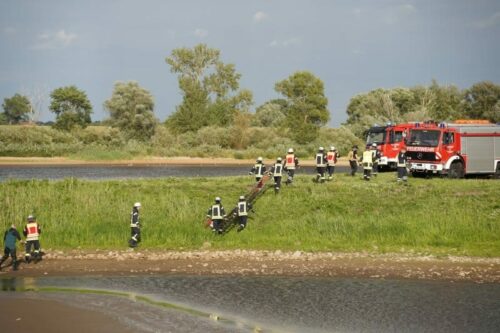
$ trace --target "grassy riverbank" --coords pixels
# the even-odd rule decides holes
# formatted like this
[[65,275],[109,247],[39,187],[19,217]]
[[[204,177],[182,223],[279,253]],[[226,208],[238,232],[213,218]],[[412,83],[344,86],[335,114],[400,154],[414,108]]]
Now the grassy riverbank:
[[411,179],[408,187],[395,183],[393,174],[385,173],[370,183],[341,174],[335,181],[324,184],[313,184],[310,176],[299,176],[294,186],[284,188],[277,197],[270,190],[255,205],[256,213],[249,222],[249,228],[241,233],[232,232],[222,237],[213,236],[202,224],[207,209],[216,195],[221,196],[227,210],[231,209],[240,194],[246,193],[252,183],[252,177],[198,178],[173,178],[156,180],[90,181],[68,179],[63,181],[11,181],[0,183],[0,227],[4,229],[13,222],[20,226],[24,223],[23,218],[30,213],[36,214],[44,229],[42,244],[44,248],[80,248],[84,249],[125,248],[129,233],[128,223],[131,205],[136,201],[142,202],[143,248],[188,250],[209,247],[219,249],[243,249],[323,251],[414,252],[440,254],[454,254],[480,256],[500,256],[500,183],[494,180]]

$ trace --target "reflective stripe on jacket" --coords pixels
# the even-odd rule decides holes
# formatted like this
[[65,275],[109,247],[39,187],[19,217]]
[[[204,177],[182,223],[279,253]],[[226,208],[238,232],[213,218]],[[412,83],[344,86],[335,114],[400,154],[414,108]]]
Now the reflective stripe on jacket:
[[293,154],[287,154],[285,159],[286,163],[286,165],[287,169],[291,170],[295,169],[296,165],[295,164],[295,155]]
[[283,165],[280,163],[275,163],[273,167],[273,176],[276,177],[281,177],[282,175]]
[[35,222],[31,222],[33,223],[28,223],[26,226],[26,240],[30,241],[33,240],[38,240],[39,238],[39,231],[38,224]]
[[326,166],[325,155],[322,153],[317,153],[316,156],[316,166],[319,167],[324,167]]
[[367,169],[371,169],[373,166],[373,162],[374,156],[372,151],[370,150],[368,150],[363,153],[363,167]]
[[327,161],[329,165],[334,166],[336,164],[337,160],[337,156],[336,152],[332,151],[329,151],[327,154]]
[[405,153],[402,153],[400,152],[397,157],[397,167],[406,167],[407,157]]
[[211,210],[211,216],[212,220],[220,220],[223,218],[222,213],[221,205],[219,204],[213,204]]
[[238,216],[246,216],[248,215],[247,206],[247,202],[245,201],[242,201],[238,202]]
[[139,213],[138,211],[134,209],[131,214],[131,221],[130,226],[133,227],[139,227]]
[[263,176],[264,170],[264,165],[260,163],[256,163],[254,167],[256,177],[257,176]]

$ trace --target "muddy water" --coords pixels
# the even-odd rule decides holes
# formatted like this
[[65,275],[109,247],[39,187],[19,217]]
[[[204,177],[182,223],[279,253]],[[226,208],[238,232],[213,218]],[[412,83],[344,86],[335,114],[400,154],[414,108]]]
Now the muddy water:
[[[65,166],[24,166],[0,166],[0,181],[4,181],[10,179],[60,179],[72,177],[77,178],[98,180],[109,179],[152,178],[169,177],[205,177],[228,176],[248,175],[251,166],[216,166],[184,165],[152,166],[118,166],[114,165],[106,166],[71,165]],[[313,174],[315,169],[311,167],[301,167],[296,174]],[[347,172],[347,167],[338,166],[336,172],[343,173]]]
[[[500,285],[398,280],[263,277],[167,276],[131,277],[76,277],[3,280],[3,289],[13,289],[28,285],[40,287],[52,286],[126,291],[131,294],[125,297],[50,293],[50,297],[57,297],[82,307],[98,308],[104,312],[119,308],[121,320],[140,331],[161,331],[162,325],[174,325],[173,332],[247,332],[259,327],[266,332],[497,332],[500,325]],[[131,295],[144,295],[147,299],[156,300],[179,306],[183,309],[162,308],[131,300]],[[215,315],[219,317],[219,321],[212,320]],[[130,312],[135,314],[131,319]]]

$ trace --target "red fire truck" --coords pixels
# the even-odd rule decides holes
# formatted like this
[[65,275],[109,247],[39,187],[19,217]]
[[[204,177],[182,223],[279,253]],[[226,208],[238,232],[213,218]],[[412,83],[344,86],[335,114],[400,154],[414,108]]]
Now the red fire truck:
[[410,129],[406,144],[410,167],[410,171],[413,175],[426,174],[436,174],[447,175],[451,178],[461,178],[469,174],[494,174],[496,178],[500,176],[500,126],[482,121],[458,121],[451,124],[439,123],[441,124],[430,123],[420,124],[416,122],[414,128]]
[[376,125],[367,130],[366,149],[368,149],[376,142],[378,150],[381,152],[381,157],[379,163],[379,168],[395,169],[397,164],[397,156],[401,148],[405,146],[405,138],[409,129],[414,127],[415,123],[408,123],[396,125],[389,123],[384,126],[380,126]]

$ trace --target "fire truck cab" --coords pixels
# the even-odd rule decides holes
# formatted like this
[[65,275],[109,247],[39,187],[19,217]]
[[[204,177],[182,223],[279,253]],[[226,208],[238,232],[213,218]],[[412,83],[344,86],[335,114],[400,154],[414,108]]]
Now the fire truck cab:
[[380,169],[386,168],[389,169],[396,169],[397,161],[397,156],[402,147],[405,147],[405,139],[409,129],[415,125],[410,123],[406,124],[402,124],[394,125],[389,122],[386,126],[380,126],[376,125],[370,128],[366,133],[366,149],[369,149],[373,143],[377,143],[377,148],[381,153],[381,157],[378,165]]
[[498,125],[481,122],[468,121],[449,124],[442,123],[438,124],[416,124],[414,128],[410,129],[406,144],[410,170],[413,175],[424,174],[436,174],[447,175],[451,178],[461,178],[469,174],[489,174],[500,175],[500,126]]

